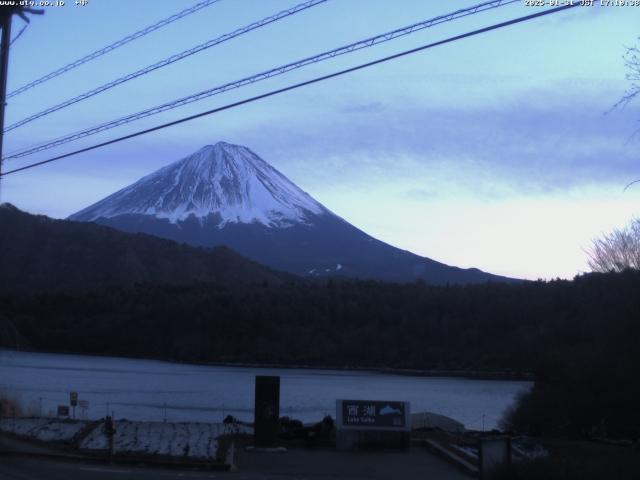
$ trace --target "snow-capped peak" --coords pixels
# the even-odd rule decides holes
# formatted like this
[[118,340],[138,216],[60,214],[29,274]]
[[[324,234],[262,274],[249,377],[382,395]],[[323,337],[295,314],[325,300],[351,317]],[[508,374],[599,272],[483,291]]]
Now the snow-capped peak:
[[129,214],[142,214],[167,219],[173,224],[192,216],[201,219],[219,215],[220,227],[228,223],[249,223],[258,222],[268,226],[287,226],[297,223],[306,223],[311,215],[319,215],[328,212],[323,206],[299,188],[278,171],[246,147],[218,141],[215,145],[207,145],[191,155],[160,169],[70,217],[73,220],[89,221]]

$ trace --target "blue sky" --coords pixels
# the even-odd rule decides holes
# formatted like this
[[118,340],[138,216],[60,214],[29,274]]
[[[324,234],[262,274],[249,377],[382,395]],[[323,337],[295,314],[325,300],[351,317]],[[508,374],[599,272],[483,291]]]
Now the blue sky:
[[[63,218],[156,169],[218,140],[246,145],[337,214],[381,240],[449,264],[527,278],[569,278],[587,269],[585,251],[593,237],[629,221],[640,209],[640,186],[622,192],[625,185],[640,176],[640,136],[632,136],[639,126],[640,104],[606,113],[627,88],[623,58],[624,46],[635,44],[640,33],[640,7],[579,8],[446,45],[379,66],[5,178],[1,198],[29,211]],[[366,0],[333,0],[198,54],[6,134],[5,153],[232,80],[475,3],[470,1]],[[7,124],[146,65],[296,4],[293,0],[225,0],[14,98],[7,105]],[[196,1],[90,0],[86,6],[48,7],[12,46],[9,91],[64,64],[191,5]],[[256,94],[534,11],[533,7],[515,4],[443,25],[165,113],[27,159],[7,161],[6,169]],[[22,27],[22,20],[15,19],[14,34]]]

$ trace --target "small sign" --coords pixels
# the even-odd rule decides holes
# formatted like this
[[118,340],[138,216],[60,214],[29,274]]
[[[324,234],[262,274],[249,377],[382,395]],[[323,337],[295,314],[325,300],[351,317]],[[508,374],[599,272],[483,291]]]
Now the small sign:
[[407,424],[405,402],[395,401],[375,401],[353,400],[343,400],[341,403],[341,418],[343,426],[374,427],[379,427],[404,428]]
[[76,392],[70,392],[70,405],[74,407],[78,404],[78,393]]
[[406,450],[410,447],[411,437],[410,403],[398,401],[362,400],[336,400],[336,448],[340,451],[352,450],[356,448],[367,447],[398,448]]
[[89,401],[87,400],[78,400],[78,406],[83,409],[88,409],[89,407]]
[[68,417],[69,415],[69,406],[65,405],[61,405],[57,407],[57,415],[60,416],[64,416]]

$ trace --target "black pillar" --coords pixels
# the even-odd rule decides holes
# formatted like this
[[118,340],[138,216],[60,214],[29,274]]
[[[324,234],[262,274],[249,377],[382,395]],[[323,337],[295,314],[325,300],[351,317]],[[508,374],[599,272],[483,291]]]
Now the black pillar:
[[2,33],[0,51],[0,175],[2,171],[3,137],[5,112],[7,80],[9,61],[9,48],[11,41],[11,30],[12,10],[6,10],[2,12],[1,23]]
[[255,405],[254,416],[255,430],[254,435],[256,447],[268,448],[277,446],[277,440],[279,424],[280,376],[256,376],[255,383]]

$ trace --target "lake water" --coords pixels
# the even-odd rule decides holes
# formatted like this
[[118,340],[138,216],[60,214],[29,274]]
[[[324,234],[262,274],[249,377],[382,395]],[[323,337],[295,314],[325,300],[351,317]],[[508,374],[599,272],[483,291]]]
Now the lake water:
[[0,350],[0,392],[7,392],[19,401],[28,413],[52,415],[58,405],[68,405],[70,391],[77,391],[80,399],[89,401],[89,409],[76,411],[76,417],[99,418],[112,411],[117,419],[220,422],[228,413],[245,420],[253,420],[254,380],[255,375],[279,375],[281,379],[281,414],[306,421],[319,421],[326,413],[335,417],[335,399],[393,400],[410,401],[412,412],[429,411],[449,416],[463,422],[467,428],[482,429],[495,427],[505,409],[512,404],[517,393],[530,387],[532,382],[481,380],[441,377],[413,377],[361,371],[335,370],[258,368],[204,366],[148,360],[20,352]]

